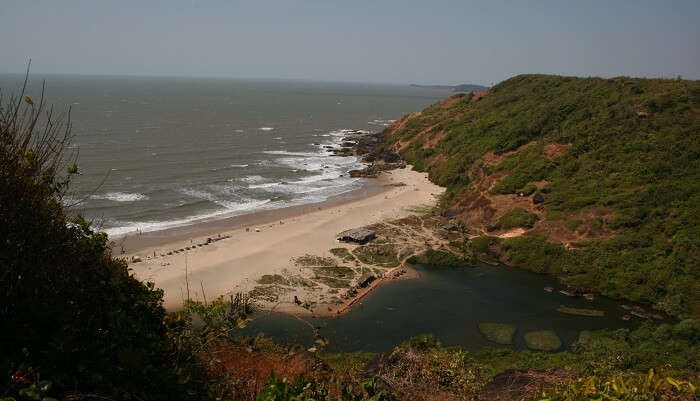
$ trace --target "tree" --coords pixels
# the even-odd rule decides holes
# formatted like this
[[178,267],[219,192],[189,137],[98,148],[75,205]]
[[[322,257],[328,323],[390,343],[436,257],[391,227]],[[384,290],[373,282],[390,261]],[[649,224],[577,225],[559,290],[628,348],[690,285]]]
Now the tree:
[[118,398],[157,399],[173,398],[175,381],[167,362],[167,339],[163,321],[162,292],[151,283],[143,284],[128,273],[126,263],[111,256],[106,234],[93,232],[89,222],[79,217],[67,217],[62,201],[72,175],[78,172],[74,157],[66,152],[70,140],[70,117],[55,116],[52,108],[46,106],[42,90],[41,100],[36,101],[25,95],[27,78],[20,95],[0,100],[0,326],[0,396],[35,397],[29,389],[47,379],[53,384],[52,393],[61,397],[71,393],[75,399],[86,393]]

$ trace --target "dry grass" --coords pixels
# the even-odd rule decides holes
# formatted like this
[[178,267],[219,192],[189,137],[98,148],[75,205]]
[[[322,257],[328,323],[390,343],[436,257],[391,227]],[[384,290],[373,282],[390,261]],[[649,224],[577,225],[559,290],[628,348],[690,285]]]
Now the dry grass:
[[333,258],[306,254],[306,255],[298,257],[293,259],[294,265],[302,267],[325,266],[333,266],[337,263]]
[[222,347],[214,352],[203,355],[206,359],[202,365],[206,370],[207,375],[216,379],[220,386],[219,391],[229,396],[229,399],[245,401],[253,401],[268,380],[272,372],[279,378],[291,380],[296,376],[302,374],[307,377],[319,379],[324,378],[325,370],[316,358],[305,352],[289,354],[275,350],[254,350],[252,346],[239,345]]
[[509,370],[494,377],[479,393],[478,399],[485,401],[514,401],[524,399],[532,395],[544,387],[555,385],[571,378],[574,375],[565,371],[530,371]]

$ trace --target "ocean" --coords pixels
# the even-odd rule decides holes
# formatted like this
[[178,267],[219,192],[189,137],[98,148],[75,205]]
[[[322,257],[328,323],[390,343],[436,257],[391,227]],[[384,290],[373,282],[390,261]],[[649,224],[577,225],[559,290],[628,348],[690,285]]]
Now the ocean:
[[[112,237],[158,230],[259,211],[318,202],[360,188],[363,180],[346,175],[349,170],[363,167],[356,157],[333,156],[329,147],[338,147],[348,130],[377,131],[401,116],[419,110],[449,95],[450,91],[395,85],[270,80],[236,80],[232,79],[41,75],[30,76],[29,97],[38,98],[43,80],[46,84],[45,97],[56,111],[70,112],[73,138],[69,151],[76,152],[80,171],[63,203],[72,205],[71,213],[80,213]],[[0,75],[0,87],[4,96],[19,90],[23,75]]]

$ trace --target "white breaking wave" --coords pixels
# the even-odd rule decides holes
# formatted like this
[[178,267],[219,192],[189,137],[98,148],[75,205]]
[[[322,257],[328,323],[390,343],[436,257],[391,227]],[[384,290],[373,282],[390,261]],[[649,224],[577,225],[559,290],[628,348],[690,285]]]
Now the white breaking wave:
[[310,152],[294,152],[282,150],[277,150],[279,151],[264,151],[263,153],[267,154],[276,155],[285,155],[292,156],[309,157],[318,156],[319,154],[318,153]]
[[111,192],[103,194],[97,194],[90,196],[91,199],[104,200],[108,200],[118,202],[131,202],[144,200],[148,200],[150,198],[143,194],[135,193]]
[[[146,232],[157,231],[175,227],[179,227],[193,223],[212,219],[228,215],[235,215],[254,210],[259,209],[270,204],[271,200],[267,199],[265,200],[251,200],[247,202],[232,204],[230,208],[207,212],[179,219],[166,221],[126,222],[111,222],[119,226],[103,230],[111,237],[118,237],[139,232]],[[276,207],[282,206],[278,204]]]
[[223,207],[229,212],[233,211],[246,210],[260,206],[271,201],[270,199],[260,200],[245,198],[234,200],[232,200],[220,197],[223,196],[235,194],[237,188],[227,187],[216,187],[214,188],[218,194],[199,189],[187,188],[180,188],[180,192],[191,197],[209,201]]
[[250,183],[258,183],[262,182],[266,180],[264,177],[257,175],[250,175],[252,176],[248,176],[241,178],[242,181]]
[[256,184],[252,184],[247,187],[253,189],[264,188],[268,188],[277,186],[283,184],[279,182],[272,182],[274,183]]
[[[368,132],[343,129],[324,133],[320,143],[313,143],[311,150],[277,150],[259,151],[266,156],[251,164],[256,168],[263,167],[262,173],[268,175],[266,166],[283,167],[300,175],[287,179],[271,176],[267,178],[261,175],[250,175],[243,177],[234,177],[226,181],[233,184],[224,185],[214,184],[206,186],[179,188],[179,192],[188,198],[210,202],[209,208],[190,216],[167,221],[110,221],[108,224],[115,227],[104,230],[111,236],[125,235],[139,231],[143,232],[154,231],[237,215],[278,208],[325,201],[330,197],[338,195],[357,189],[361,179],[348,177],[347,171],[366,166],[356,156],[336,156],[332,149],[340,149],[343,138]],[[230,164],[231,167],[246,168],[249,164]],[[273,127],[260,127],[260,131],[272,131]]]

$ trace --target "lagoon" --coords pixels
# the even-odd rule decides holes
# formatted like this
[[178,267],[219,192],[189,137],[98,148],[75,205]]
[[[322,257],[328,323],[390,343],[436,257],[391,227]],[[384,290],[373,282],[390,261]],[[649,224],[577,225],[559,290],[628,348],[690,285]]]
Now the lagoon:
[[[518,349],[526,349],[524,334],[531,331],[552,330],[562,339],[562,349],[570,347],[577,339],[581,331],[609,328],[634,328],[640,321],[621,319],[626,312],[619,302],[598,295],[592,302],[579,297],[568,297],[559,293],[565,286],[552,277],[506,266],[493,266],[481,264],[475,267],[449,268],[415,266],[420,275],[418,279],[390,282],[363,299],[359,305],[343,316],[322,318],[297,317],[279,313],[259,312],[253,321],[242,332],[243,336],[263,333],[279,343],[312,346],[315,332],[328,340],[327,351],[363,352],[377,352],[388,351],[401,342],[415,335],[433,333],[444,346],[461,346],[471,351],[490,346],[505,346],[488,341],[479,330],[478,324],[486,322],[511,324],[517,326],[511,347]],[[571,308],[592,309],[604,312],[604,316],[577,316],[556,311],[563,306]],[[542,288],[549,286],[555,289],[551,294]]]

